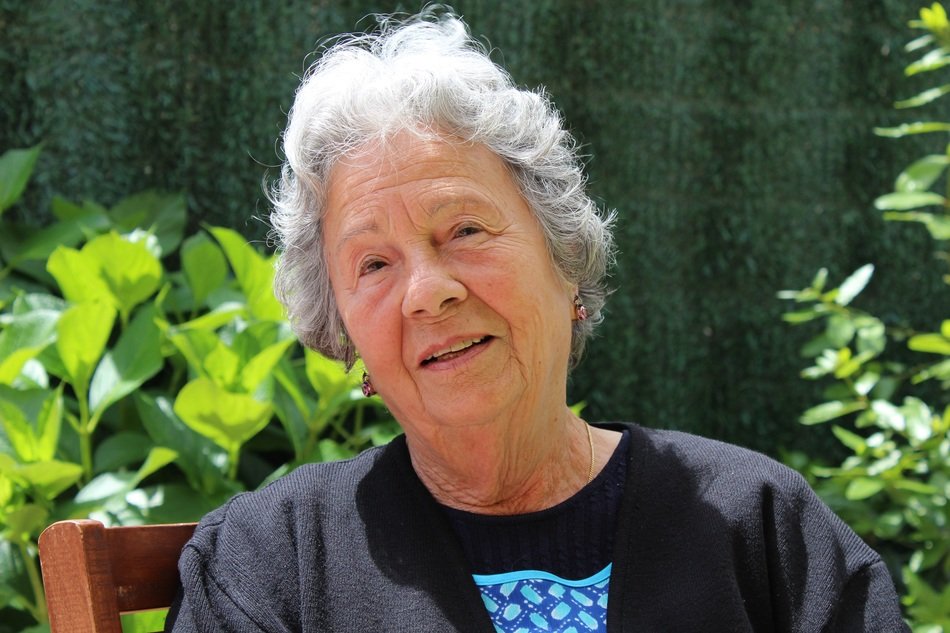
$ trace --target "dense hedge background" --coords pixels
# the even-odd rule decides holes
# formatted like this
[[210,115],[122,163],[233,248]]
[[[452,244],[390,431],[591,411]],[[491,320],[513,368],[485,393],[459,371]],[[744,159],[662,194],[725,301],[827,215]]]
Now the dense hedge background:
[[[619,418],[704,433],[775,453],[781,447],[823,451],[819,439],[801,437],[796,415],[817,400],[811,386],[798,380],[797,349],[809,334],[782,325],[777,289],[805,286],[819,266],[829,266],[835,284],[864,262],[876,262],[879,272],[861,300],[879,315],[914,314],[919,328],[934,328],[942,315],[931,242],[919,226],[885,225],[870,203],[930,139],[896,141],[876,138],[870,128],[907,120],[891,109],[892,100],[916,93],[900,71],[910,58],[900,50],[918,5],[904,1],[809,0],[718,2],[714,0],[534,0],[512,1],[456,0],[455,7],[495,48],[495,55],[522,84],[546,86],[586,149],[593,195],[620,212],[618,264],[607,321],[572,383],[572,399],[586,400],[590,419]],[[265,238],[267,206],[260,191],[262,180],[277,174],[277,141],[298,80],[321,37],[353,28],[367,12],[419,9],[415,3],[242,0],[233,4],[177,1],[76,0],[71,3],[0,0],[0,150],[45,143],[29,193],[13,213],[21,219],[43,224],[52,193],[109,204],[144,188],[184,190],[193,222],[229,225],[253,239]]]

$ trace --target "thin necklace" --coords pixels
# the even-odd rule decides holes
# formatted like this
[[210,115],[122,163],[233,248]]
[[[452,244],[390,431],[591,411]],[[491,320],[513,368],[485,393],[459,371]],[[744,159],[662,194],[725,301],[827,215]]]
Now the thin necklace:
[[590,461],[587,479],[588,484],[592,481],[593,477],[594,466],[595,460],[595,451],[593,443],[590,425],[585,423],[585,427],[587,431],[587,436],[589,441],[590,451]]

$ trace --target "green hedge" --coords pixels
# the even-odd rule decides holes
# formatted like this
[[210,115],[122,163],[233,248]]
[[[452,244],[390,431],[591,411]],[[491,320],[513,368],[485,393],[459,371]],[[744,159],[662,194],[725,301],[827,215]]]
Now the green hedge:
[[[938,275],[930,275],[932,245],[918,228],[884,224],[870,202],[891,187],[892,176],[921,151],[915,141],[890,141],[872,136],[872,126],[897,122],[891,96],[913,92],[900,74],[908,59],[900,49],[917,6],[898,0],[857,5],[842,0],[773,2],[525,0],[521,2],[457,1],[456,8],[498,49],[495,55],[521,83],[547,86],[590,158],[591,191],[620,212],[620,255],[607,322],[572,383],[572,398],[588,402],[588,417],[632,419],[651,425],[689,429],[773,452],[781,446],[822,449],[799,437],[797,414],[815,400],[814,386],[798,382],[797,350],[803,340],[782,327],[776,289],[805,286],[819,262],[840,277],[866,262],[884,262],[864,296],[869,308],[888,319],[888,306],[914,305],[919,324],[939,322]],[[130,192],[153,188],[187,192],[192,228],[200,221],[230,226],[257,240],[266,235],[261,180],[276,173],[276,143],[307,55],[323,35],[349,29],[367,12],[418,8],[417,4],[251,0],[228,4],[168,0],[145,3],[78,0],[66,11],[52,3],[0,0],[0,70],[6,81],[0,97],[0,149],[45,143],[31,189],[13,214],[41,224],[53,192],[71,199],[92,198],[109,205]]]

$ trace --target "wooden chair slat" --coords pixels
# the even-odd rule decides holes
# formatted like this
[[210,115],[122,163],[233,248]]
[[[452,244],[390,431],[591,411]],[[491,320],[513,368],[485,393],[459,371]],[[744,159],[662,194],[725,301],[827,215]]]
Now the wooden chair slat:
[[179,585],[177,563],[181,550],[195,529],[195,523],[105,528],[100,522],[89,520],[70,520],[54,523],[41,534],[39,541],[40,558],[52,633],[121,633],[121,613],[171,606]]

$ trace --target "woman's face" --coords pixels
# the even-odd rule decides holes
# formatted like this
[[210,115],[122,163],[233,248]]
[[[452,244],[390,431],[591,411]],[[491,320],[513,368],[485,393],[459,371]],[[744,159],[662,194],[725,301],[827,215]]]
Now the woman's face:
[[335,298],[348,333],[363,360],[378,392],[407,431],[424,425],[463,426],[517,420],[524,415],[546,415],[564,407],[574,290],[556,271],[535,218],[501,159],[483,146],[401,135],[384,146],[372,146],[340,162],[331,173],[322,235]]

